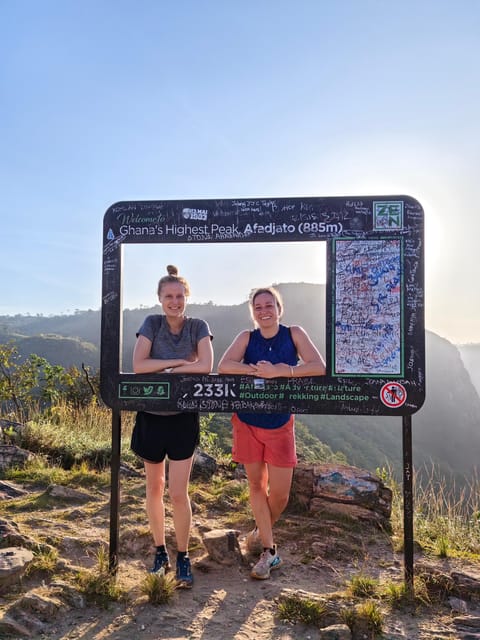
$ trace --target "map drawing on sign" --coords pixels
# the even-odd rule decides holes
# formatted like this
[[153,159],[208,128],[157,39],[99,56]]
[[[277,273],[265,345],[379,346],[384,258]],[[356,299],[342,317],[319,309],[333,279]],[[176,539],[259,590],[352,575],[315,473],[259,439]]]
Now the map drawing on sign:
[[397,239],[384,239],[380,240],[340,240],[335,242],[336,258],[335,283],[334,340],[335,357],[334,374],[371,375],[398,375],[402,374],[401,341],[401,287],[402,283],[401,254],[401,241]]

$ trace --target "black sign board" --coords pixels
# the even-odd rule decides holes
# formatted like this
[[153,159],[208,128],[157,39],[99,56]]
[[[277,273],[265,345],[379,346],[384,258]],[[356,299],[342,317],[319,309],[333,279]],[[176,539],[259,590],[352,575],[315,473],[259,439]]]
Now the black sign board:
[[[411,415],[421,407],[425,398],[424,278],[424,214],[420,203],[408,196],[358,197],[324,197],[209,200],[135,201],[115,203],[104,215],[101,362],[101,395],[106,404],[116,410],[231,412],[289,412],[299,414]],[[327,242],[326,350],[327,376],[316,377],[262,379],[239,375],[137,374],[120,370],[122,333],[122,246],[126,244],[163,243],[271,243],[293,242]]]

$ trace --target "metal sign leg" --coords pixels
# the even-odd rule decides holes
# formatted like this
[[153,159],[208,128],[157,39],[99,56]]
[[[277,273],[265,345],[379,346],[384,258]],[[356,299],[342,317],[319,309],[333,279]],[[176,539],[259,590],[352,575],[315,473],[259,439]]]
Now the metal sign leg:
[[111,574],[116,574],[118,566],[119,521],[120,483],[120,463],[121,441],[121,415],[119,410],[112,409],[112,441],[111,464],[111,486],[110,509],[110,532],[109,555],[109,569]]
[[407,590],[413,597],[414,591],[414,548],[413,525],[413,472],[412,439],[412,423],[411,416],[402,416],[403,473],[404,526],[404,560],[405,582]]

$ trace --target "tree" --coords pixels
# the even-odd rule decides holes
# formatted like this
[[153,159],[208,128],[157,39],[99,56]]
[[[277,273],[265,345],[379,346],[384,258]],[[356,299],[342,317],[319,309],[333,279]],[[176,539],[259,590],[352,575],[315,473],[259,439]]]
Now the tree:
[[62,401],[79,408],[98,398],[98,376],[89,372],[88,368],[84,367],[83,375],[76,367],[72,367],[67,370],[59,365],[52,365],[44,358],[33,353],[23,360],[13,343],[0,344],[0,407],[3,413],[14,413],[17,420],[22,421],[31,408],[39,405],[42,407],[55,405]]
[[9,412],[13,411],[19,421],[23,419],[26,406],[31,398],[32,390],[38,386],[39,377],[43,359],[36,356],[34,359],[28,358],[22,362],[17,349],[11,342],[7,344],[0,344],[0,402],[3,408]]

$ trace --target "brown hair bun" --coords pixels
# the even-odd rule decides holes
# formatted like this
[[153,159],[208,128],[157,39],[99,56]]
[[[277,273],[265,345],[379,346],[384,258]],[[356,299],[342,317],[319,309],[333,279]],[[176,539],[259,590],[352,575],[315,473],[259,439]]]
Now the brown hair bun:
[[177,283],[181,284],[184,288],[186,297],[190,297],[190,289],[189,285],[187,281],[184,277],[178,275],[178,270],[176,266],[172,265],[167,265],[166,269],[168,274],[164,276],[160,279],[158,284],[157,291],[158,296],[160,296],[162,287],[164,284],[171,283]]

